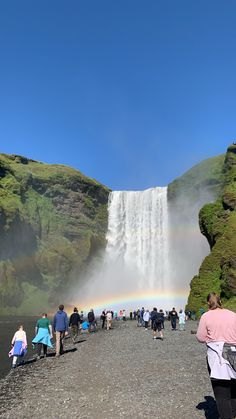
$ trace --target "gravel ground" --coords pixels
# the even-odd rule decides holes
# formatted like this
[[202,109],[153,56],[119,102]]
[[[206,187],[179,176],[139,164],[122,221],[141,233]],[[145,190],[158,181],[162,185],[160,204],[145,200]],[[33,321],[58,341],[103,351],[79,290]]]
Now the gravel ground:
[[142,328],[137,328],[135,320],[125,322],[116,322],[112,331],[99,330],[97,333],[80,335],[78,344],[73,345],[70,339],[66,339],[66,353],[57,359],[52,356],[17,368],[11,371],[7,377],[0,382],[0,418],[14,418],[87,418],[106,419],[127,418],[190,419],[199,418],[218,419],[205,361],[206,351],[205,346],[197,343],[195,334],[191,334],[191,330],[196,330],[197,322],[188,322],[184,332],[170,330],[170,323],[166,321],[164,341],[152,339],[151,331],[146,331]]

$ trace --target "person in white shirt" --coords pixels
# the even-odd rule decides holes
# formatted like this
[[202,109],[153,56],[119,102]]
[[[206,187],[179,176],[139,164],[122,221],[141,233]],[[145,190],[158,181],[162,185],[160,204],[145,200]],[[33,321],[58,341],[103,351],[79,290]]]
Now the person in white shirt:
[[111,329],[112,323],[112,314],[109,310],[106,314],[107,330]]
[[145,310],[144,315],[143,313],[143,318],[145,325],[145,330],[148,330],[148,323],[149,325],[150,315],[149,310]]
[[179,329],[180,331],[184,331],[185,327],[185,317],[186,319],[185,313],[181,308],[178,315],[179,319]]

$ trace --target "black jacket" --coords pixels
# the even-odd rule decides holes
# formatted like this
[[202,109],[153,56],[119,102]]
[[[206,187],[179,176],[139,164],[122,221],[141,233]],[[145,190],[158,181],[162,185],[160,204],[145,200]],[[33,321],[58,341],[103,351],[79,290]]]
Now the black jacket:
[[80,322],[80,315],[76,312],[75,312],[70,316],[69,325],[70,326],[74,325],[78,326]]

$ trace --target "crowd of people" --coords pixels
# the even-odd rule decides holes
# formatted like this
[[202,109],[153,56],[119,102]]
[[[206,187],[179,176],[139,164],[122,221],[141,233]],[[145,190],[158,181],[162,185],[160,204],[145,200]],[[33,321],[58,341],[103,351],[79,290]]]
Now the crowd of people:
[[[86,316],[75,307],[69,318],[67,314],[64,310],[64,305],[60,305],[57,312],[54,316],[52,325],[45,312],[37,321],[35,329],[35,336],[32,341],[33,347],[36,347],[37,352],[36,359],[43,357],[47,357],[48,349],[53,349],[53,332],[55,336],[55,356],[58,357],[63,353],[63,340],[69,333],[69,329],[73,344],[75,344],[79,333],[84,332],[92,333],[97,331],[98,327],[98,321],[92,308]],[[167,317],[171,322],[172,330],[176,330],[177,320],[179,320],[179,330],[184,330],[184,326],[186,316],[182,309],[178,314],[174,307],[170,312],[164,312],[161,308],[158,312],[155,306],[152,311],[143,308],[129,312],[129,320],[137,320],[137,326],[153,330],[153,339],[157,339],[159,333],[163,341],[164,322]],[[24,357],[27,352],[27,337],[23,325],[20,325],[13,337],[11,343],[11,348],[8,356],[12,358],[12,368],[22,363]],[[112,322],[121,320],[125,322],[127,320],[126,309],[117,311],[109,310],[103,310],[99,318],[101,329],[109,330],[112,329]]]
[[[165,320],[170,320],[171,327],[172,331],[180,330],[181,331],[185,330],[185,323],[186,319],[191,318],[191,313],[185,312],[181,308],[178,313],[175,308],[167,312],[155,307],[150,311],[144,307],[130,312],[127,319],[126,310],[115,311],[109,310],[103,310],[99,319],[96,318],[92,308],[86,316],[75,307],[73,312],[69,318],[62,305],[60,305],[58,311],[54,316],[52,324],[49,320],[46,313],[42,314],[41,318],[37,321],[35,329],[35,336],[32,342],[37,348],[37,359],[47,356],[48,348],[53,348],[53,332],[55,335],[55,354],[58,358],[63,352],[63,340],[70,330],[73,343],[75,344],[80,330],[91,334],[97,330],[99,321],[101,329],[111,330],[113,321],[125,321],[128,319],[136,321],[138,327],[142,327],[146,330],[151,329],[153,334],[153,339],[164,339]],[[236,314],[232,311],[222,308],[220,297],[213,292],[208,295],[207,300],[209,309],[206,313],[202,310],[199,324],[196,336],[199,342],[205,343],[207,347],[207,365],[217,406],[221,419],[232,419],[236,417]],[[27,338],[23,325],[20,325],[13,337],[9,354],[12,359],[12,367],[14,368],[20,363],[27,351]]]

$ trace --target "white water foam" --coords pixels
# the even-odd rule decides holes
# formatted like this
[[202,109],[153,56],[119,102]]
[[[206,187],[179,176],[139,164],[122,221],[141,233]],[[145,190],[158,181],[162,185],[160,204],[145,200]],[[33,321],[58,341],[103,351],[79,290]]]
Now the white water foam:
[[118,264],[130,272],[136,272],[138,288],[145,290],[155,290],[164,291],[170,289],[169,276],[170,267],[169,264],[169,233],[168,216],[167,193],[167,187],[159,187],[141,191],[121,191],[111,192],[109,197],[108,214],[109,212],[106,254],[105,259],[107,264]]

